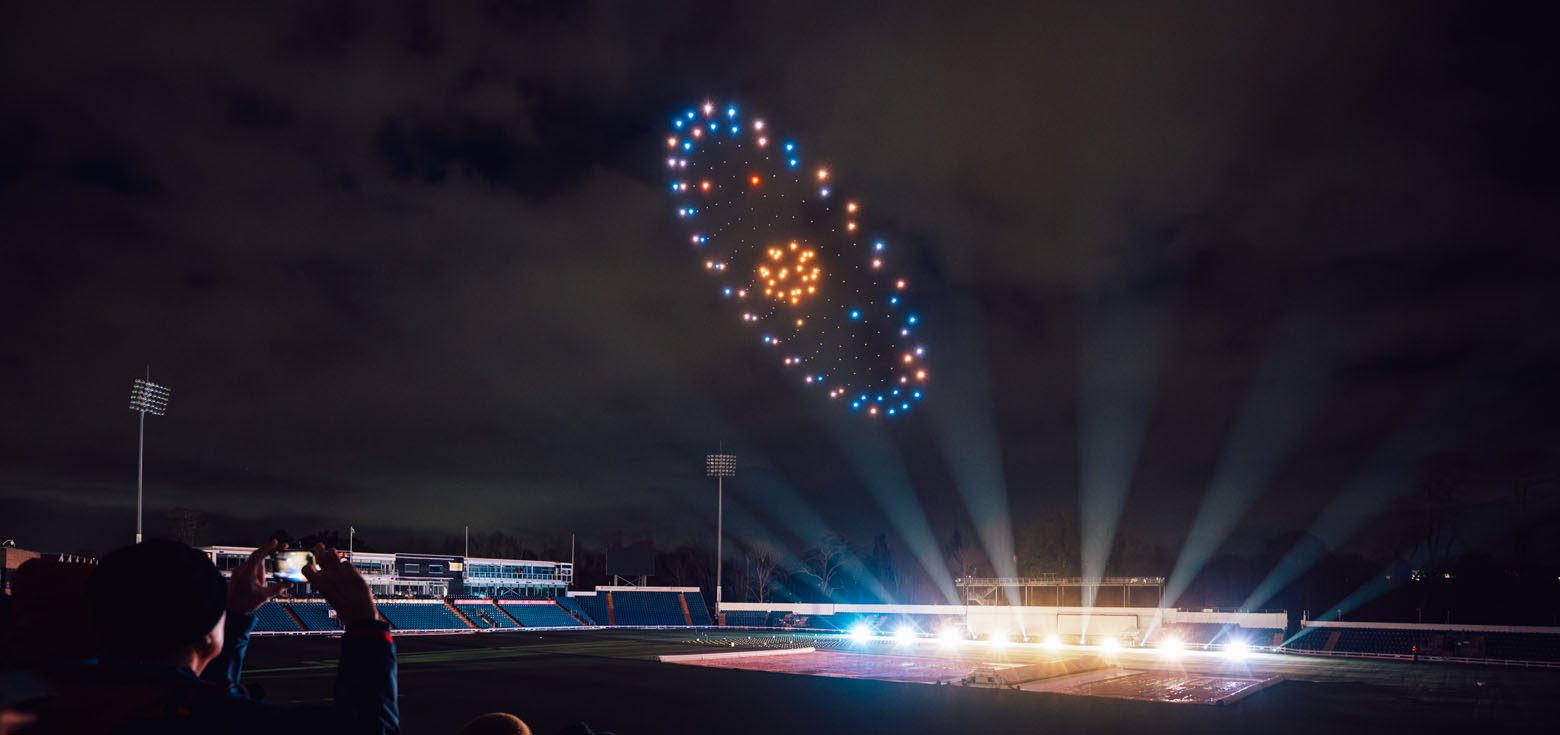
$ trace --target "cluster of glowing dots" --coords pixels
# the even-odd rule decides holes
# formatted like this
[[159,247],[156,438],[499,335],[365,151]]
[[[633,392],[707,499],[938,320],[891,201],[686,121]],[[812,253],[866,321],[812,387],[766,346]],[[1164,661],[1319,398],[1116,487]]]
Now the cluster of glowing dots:
[[799,242],[791,241],[788,248],[772,247],[767,250],[768,261],[757,266],[757,279],[764,287],[764,296],[794,306],[799,304],[802,299],[816,294],[822,269],[815,264],[817,253],[813,249],[799,248]]
[[[892,273],[885,241],[861,238],[863,206],[858,200],[835,198],[836,172],[827,167],[805,168],[797,142],[775,137],[770,125],[760,119],[745,120],[736,105],[707,102],[676,115],[665,143],[677,216],[691,225],[690,245],[710,254],[701,258],[706,273],[720,280],[720,295],[745,305],[738,313],[743,323],[768,330],[760,335],[764,346],[788,345],[781,364],[799,370],[803,384],[823,387],[828,398],[849,405],[850,410],[874,417],[892,417],[909,412],[924,395],[926,348],[912,340],[920,318],[902,303],[909,281]],[[808,206],[826,211],[822,225],[815,217],[775,217],[770,221],[732,223],[731,210],[747,205],[749,214],[763,197],[769,205]],[[842,326],[857,340],[841,337]],[[791,232],[768,231],[791,227]],[[863,354],[873,357],[862,365]]]

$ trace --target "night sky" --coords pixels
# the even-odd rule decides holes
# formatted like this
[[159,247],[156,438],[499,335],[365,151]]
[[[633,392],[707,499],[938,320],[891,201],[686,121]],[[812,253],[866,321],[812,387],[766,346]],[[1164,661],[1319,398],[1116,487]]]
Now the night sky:
[[[147,421],[148,529],[166,529],[170,508],[200,510],[222,543],[251,544],[271,529],[356,528],[383,546],[499,529],[539,546],[652,537],[663,546],[710,535],[715,499],[701,460],[721,442],[741,459],[728,501],[728,531],[796,552],[834,532],[863,544],[885,532],[907,559],[954,531],[1071,523],[1120,494],[1120,542],[1163,545],[1173,562],[1212,487],[1234,512],[1209,542],[1256,549],[1303,531],[1380,558],[1414,553],[1422,498],[1457,477],[1448,505],[1460,546],[1496,552],[1519,524],[1538,522],[1535,552],[1558,560],[1554,471],[1560,463],[1560,258],[1555,247],[1560,69],[1549,46],[1554,20],[1511,7],[1384,3],[914,4],[304,3],[293,9],[191,2],[150,13],[138,4],[8,3],[0,13],[0,448],[0,535],[31,548],[102,552],[132,536],[137,417],[125,407],[130,381],[144,373],[174,389],[169,415]],[[925,410],[889,424],[853,415],[801,383],[758,344],[709,282],[666,188],[664,133],[674,113],[707,99],[735,102],[786,129],[867,205],[913,283],[935,369]],[[1515,486],[1535,488],[1531,506],[1512,505]]]

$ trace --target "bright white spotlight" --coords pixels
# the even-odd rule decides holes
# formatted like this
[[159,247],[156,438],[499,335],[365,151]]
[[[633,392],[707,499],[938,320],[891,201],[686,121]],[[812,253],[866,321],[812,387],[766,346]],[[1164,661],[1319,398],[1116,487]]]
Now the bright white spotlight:
[[941,644],[946,647],[951,647],[958,644],[963,637],[961,633],[956,627],[949,626],[941,629],[938,636]]
[[989,642],[992,647],[997,648],[1005,648],[1009,643],[1009,638],[1006,632],[1000,631],[995,631],[989,635]]
[[914,642],[916,635],[914,628],[909,625],[902,625],[895,630],[893,635],[896,642],[901,645],[907,645]]
[[864,623],[858,623],[849,629],[848,635],[854,643],[865,643],[871,641],[873,637],[873,633],[870,627]]
[[1100,645],[1105,651],[1110,652],[1117,651],[1120,647],[1120,641],[1113,636],[1107,636],[1102,639]]
[[1044,641],[1044,646],[1050,650],[1059,650],[1061,643],[1059,636],[1056,633],[1046,634]]
[[1184,644],[1179,638],[1171,637],[1167,637],[1161,641],[1158,647],[1160,654],[1168,658],[1174,658],[1179,657],[1184,650]]
[[1223,651],[1226,658],[1237,661],[1245,659],[1250,653],[1249,647],[1244,641],[1234,641],[1225,645]]

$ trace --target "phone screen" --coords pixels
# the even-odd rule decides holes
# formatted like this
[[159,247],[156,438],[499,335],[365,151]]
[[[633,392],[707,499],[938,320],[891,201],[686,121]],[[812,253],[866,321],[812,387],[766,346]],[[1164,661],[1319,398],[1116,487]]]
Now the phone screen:
[[279,551],[272,554],[273,578],[293,582],[304,582],[303,569],[314,564],[314,557],[311,551]]

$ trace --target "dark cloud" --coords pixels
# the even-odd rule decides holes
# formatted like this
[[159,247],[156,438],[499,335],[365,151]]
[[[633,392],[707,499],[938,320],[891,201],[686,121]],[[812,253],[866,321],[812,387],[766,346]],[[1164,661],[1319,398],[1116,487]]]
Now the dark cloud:
[[[1452,442],[1477,454],[1557,446],[1556,257],[1550,242],[1556,117],[1546,94],[1560,78],[1539,18],[1514,8],[1266,5],[751,5],[490,2],[162,8],[15,4],[0,19],[0,303],[7,399],[0,456],[0,532],[37,545],[103,547],[76,516],[129,507],[135,425],[122,404],[127,383],[147,366],[175,389],[171,415],[150,421],[148,452],[153,507],[189,506],[258,526],[292,518],[422,532],[490,524],[528,533],[693,535],[707,527],[698,456],[722,438],[765,460],[745,504],[754,525],[794,543],[833,529],[857,537],[917,522],[882,504],[918,502],[937,536],[969,522],[958,482],[1000,476],[1019,528],[1048,513],[1078,513],[1081,352],[1094,340],[1124,344],[1115,360],[1148,359],[1155,384],[1122,518],[1126,529],[1174,548],[1190,524],[1261,362],[1285,320],[1309,319],[1333,380],[1236,535],[1251,540],[1304,527],[1445,384],[1481,388],[1433,421],[1481,428]],[[886,432],[903,466],[866,479],[817,406],[755,352],[683,254],[655,166],[657,133],[673,109],[707,94],[735,96],[819,151],[906,251],[931,328],[960,372],[947,393],[976,407],[935,413],[997,436],[995,475],[961,469],[948,429],[909,421]],[[1091,303],[1141,300],[1162,329],[1156,348],[1100,333]]]

